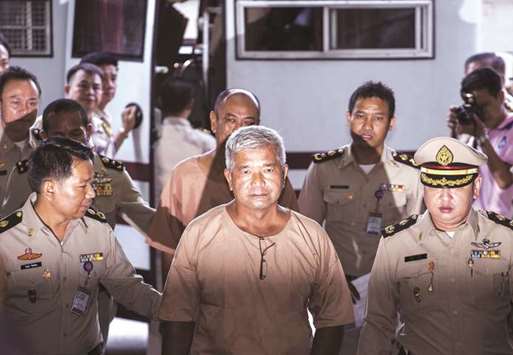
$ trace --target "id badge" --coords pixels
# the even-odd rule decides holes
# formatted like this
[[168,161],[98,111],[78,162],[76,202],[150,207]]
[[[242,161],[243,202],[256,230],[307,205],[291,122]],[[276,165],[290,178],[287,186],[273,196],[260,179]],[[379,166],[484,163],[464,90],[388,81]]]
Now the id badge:
[[71,311],[72,312],[77,315],[81,315],[85,313],[87,310],[89,305],[90,297],[90,292],[86,289],[82,287],[79,287],[76,292],[74,296],[72,304]]
[[383,217],[381,213],[370,213],[368,219],[367,225],[367,229],[366,230],[368,234],[376,235],[380,236],[382,232],[383,222]]

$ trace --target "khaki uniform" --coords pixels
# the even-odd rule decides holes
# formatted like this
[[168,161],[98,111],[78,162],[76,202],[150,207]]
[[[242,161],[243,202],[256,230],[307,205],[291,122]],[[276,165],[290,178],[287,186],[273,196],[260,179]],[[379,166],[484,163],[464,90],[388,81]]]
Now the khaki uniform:
[[20,144],[16,144],[9,139],[4,133],[0,139],[0,218],[6,216],[22,206],[31,191],[26,178],[26,174],[28,163],[28,158],[33,150],[32,146],[26,140]]
[[394,337],[398,311],[403,325],[397,337],[399,342],[412,354],[423,355],[486,355],[513,354],[513,348],[508,339],[507,319],[511,312],[512,292],[513,237],[512,222],[495,213],[471,210],[466,222],[458,228],[452,238],[447,233],[435,229],[428,211],[419,217],[414,216],[386,229],[384,237],[381,241],[372,271],[369,288],[367,318],[361,332],[358,355],[391,354],[391,341]]
[[[143,283],[141,277],[135,274],[135,270],[124,254],[113,233],[100,212],[90,209],[84,218],[71,221],[64,238],[61,243],[38,217],[32,205],[35,198],[34,193],[21,209],[0,222],[0,255],[3,267],[0,273],[7,283],[4,308],[5,312],[21,335],[32,348],[31,354],[86,354],[102,342],[98,321],[97,298],[100,284],[104,286],[117,300],[128,308],[150,319],[154,319],[160,303],[160,294],[148,285]],[[88,298],[83,294],[89,294]]]
[[[314,156],[314,161],[309,167],[299,199],[300,212],[324,225],[326,230],[332,241],[347,274],[356,277],[369,273],[371,269],[381,233],[372,234],[367,232],[369,218],[372,214],[381,215],[382,221],[380,231],[386,225],[395,223],[413,213],[419,213],[422,207],[422,186],[420,182],[418,169],[413,167],[408,157],[396,155],[390,148],[385,147],[381,160],[368,175],[362,170],[354,159],[349,145],[334,151]],[[377,191],[383,192],[381,199],[376,198]]]
[[[243,231],[233,222],[224,205],[212,209],[189,224],[180,241],[168,277],[159,314],[161,320],[192,322],[196,323],[190,355],[220,354],[269,355],[284,354],[305,355],[310,354],[312,334],[307,317],[307,307],[312,312],[315,328],[340,326],[354,322],[350,295],[340,262],[326,233],[317,223],[293,211],[285,227],[277,235],[261,238]],[[261,250],[264,250],[266,266],[261,274]]]
[[[201,167],[199,162],[203,155],[199,155],[185,160],[178,164],[172,171],[167,183],[162,191],[160,203],[150,229],[148,243],[153,247],[168,253],[172,253],[176,247],[185,227],[191,220],[212,208],[231,201],[233,196],[223,175],[211,176]],[[279,201],[280,205],[297,210],[297,198],[288,178],[286,184]]]
[[155,213],[155,209],[151,208],[143,198],[138,190],[121,162],[96,154],[95,153],[93,162],[95,174],[94,179],[96,195],[93,204],[97,209],[103,212],[106,216],[108,223],[114,228],[118,213],[124,213],[143,231],[147,233],[149,229],[152,219]]

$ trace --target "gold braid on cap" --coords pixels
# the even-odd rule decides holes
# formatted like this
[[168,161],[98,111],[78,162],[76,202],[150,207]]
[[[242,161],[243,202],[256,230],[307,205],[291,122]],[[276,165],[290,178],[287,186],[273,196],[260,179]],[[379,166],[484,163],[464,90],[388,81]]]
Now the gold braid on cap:
[[464,186],[470,183],[474,177],[474,175],[468,175],[462,178],[458,179],[451,180],[444,177],[438,179],[434,179],[428,176],[424,173],[421,173],[421,180],[424,184],[429,185],[435,187],[435,186],[448,187],[459,187]]

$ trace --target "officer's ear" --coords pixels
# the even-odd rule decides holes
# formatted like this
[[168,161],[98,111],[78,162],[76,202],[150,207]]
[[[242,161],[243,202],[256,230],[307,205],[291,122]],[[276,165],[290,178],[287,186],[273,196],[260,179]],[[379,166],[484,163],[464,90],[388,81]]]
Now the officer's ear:
[[212,110],[209,115],[210,121],[211,129],[214,134],[216,133],[217,125],[217,115],[214,110]]
[[286,164],[285,163],[282,167],[282,189],[284,189],[286,184],[286,181],[288,173],[288,165]]
[[45,179],[44,181],[43,179],[42,185],[40,190],[43,195],[48,198],[49,198],[53,197],[56,188],[56,184],[55,180],[51,179]]
[[479,176],[474,180],[473,185],[473,198],[475,199],[479,198],[480,193],[481,181],[482,181],[481,176]]
[[231,170],[227,169],[224,170],[224,175],[227,181],[230,191],[233,191],[232,185],[232,181]]
[[392,130],[395,127],[396,123],[396,117],[394,116],[389,119],[389,126],[388,130]]

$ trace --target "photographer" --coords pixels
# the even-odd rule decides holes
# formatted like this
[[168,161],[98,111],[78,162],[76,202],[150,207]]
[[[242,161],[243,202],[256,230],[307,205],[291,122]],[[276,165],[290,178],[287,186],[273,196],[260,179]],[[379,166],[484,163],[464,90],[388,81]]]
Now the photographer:
[[480,68],[465,76],[461,83],[461,93],[466,103],[459,107],[451,107],[448,124],[454,136],[483,151],[488,157],[488,163],[480,168],[480,173],[483,178],[481,194],[475,203],[476,207],[500,213],[508,217],[513,216],[513,175],[509,170],[513,162],[513,115],[509,115],[504,106],[505,98],[500,75],[491,68]]

